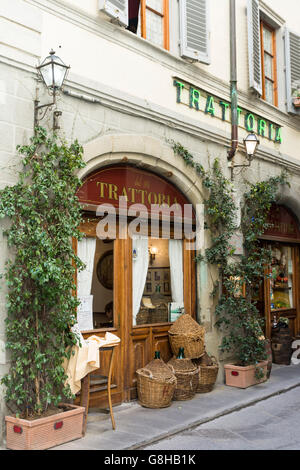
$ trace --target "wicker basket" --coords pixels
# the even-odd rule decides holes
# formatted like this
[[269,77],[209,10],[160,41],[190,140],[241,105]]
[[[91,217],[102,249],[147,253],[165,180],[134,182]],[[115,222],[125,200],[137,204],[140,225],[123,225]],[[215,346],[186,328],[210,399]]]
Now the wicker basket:
[[205,329],[196,322],[191,316],[187,314],[182,314],[176,321],[172,326],[168,332],[170,345],[174,356],[178,357],[179,348],[182,347],[184,348],[185,357],[192,359],[201,357],[205,351]]
[[177,384],[173,396],[173,400],[188,400],[194,397],[197,388],[198,382],[198,375],[199,371],[198,367],[193,364],[191,360],[186,358],[180,359],[173,357],[167,364],[170,369],[175,375],[177,380]]
[[141,325],[151,323],[149,320],[150,316],[149,309],[145,307],[141,307],[136,317],[136,323],[137,325]]
[[198,378],[199,378],[196,390],[196,393],[206,393],[211,392],[213,388],[217,378],[219,367],[216,358],[212,356],[212,365],[207,365],[203,363],[200,359],[193,361],[195,365],[199,367],[199,373]]
[[177,382],[176,378],[167,365],[160,359],[155,359],[144,367],[136,371],[137,377],[137,384],[138,400],[141,405],[148,408],[162,408],[170,406]]
[[161,323],[168,322],[168,308],[166,304],[162,303],[157,306],[156,305],[155,311],[153,308],[151,311],[149,316],[150,320],[149,323]]

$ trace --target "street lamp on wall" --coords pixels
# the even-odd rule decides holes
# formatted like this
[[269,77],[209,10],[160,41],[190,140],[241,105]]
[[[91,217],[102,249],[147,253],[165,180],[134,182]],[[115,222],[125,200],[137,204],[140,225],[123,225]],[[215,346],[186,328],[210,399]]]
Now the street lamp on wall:
[[252,133],[251,132],[244,140],[244,144],[246,149],[247,159],[251,162],[253,158],[257,148],[259,141],[256,135]]
[[[65,65],[63,61],[59,57],[55,55],[55,51],[51,50],[48,56],[44,60],[37,68],[39,76],[47,88],[50,94],[53,98],[52,102],[41,105],[39,105],[39,101],[37,98],[34,103],[34,128],[38,125],[39,121],[44,118],[49,108],[56,104],[56,96],[58,92],[62,89],[67,73],[70,67]],[[58,116],[62,115],[61,111],[55,110],[53,114],[53,130],[59,129],[58,122]],[[44,110],[43,114],[40,112]]]
[[250,167],[251,163],[253,159],[258,146],[260,142],[256,135],[254,133],[250,133],[244,140],[244,144],[246,152],[246,157],[249,163],[245,164],[235,164],[231,162],[230,166],[232,170],[235,168],[241,167],[245,168],[246,167]]

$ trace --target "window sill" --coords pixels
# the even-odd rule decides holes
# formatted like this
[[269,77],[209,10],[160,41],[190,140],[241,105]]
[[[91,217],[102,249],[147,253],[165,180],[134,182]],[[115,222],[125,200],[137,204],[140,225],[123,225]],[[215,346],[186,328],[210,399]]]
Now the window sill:
[[[172,52],[168,49],[165,49],[165,48],[154,43],[125,28],[120,27],[120,30],[122,34],[126,35],[130,38],[131,38],[135,37],[134,41],[138,41],[142,46],[140,47],[145,48],[150,48],[156,50],[159,54],[163,54],[175,59],[185,62],[185,61],[179,54],[177,55]],[[139,53],[142,49],[136,48],[136,49]]]
[[166,322],[162,323],[155,323],[149,324],[137,325],[133,325],[132,328],[135,329],[141,329],[151,327],[159,327],[173,325],[173,322]]
[[110,327],[106,328],[102,328],[90,330],[81,330],[81,333],[84,335],[91,334],[104,333],[109,331],[110,332],[114,332],[118,331],[117,328],[113,327]]

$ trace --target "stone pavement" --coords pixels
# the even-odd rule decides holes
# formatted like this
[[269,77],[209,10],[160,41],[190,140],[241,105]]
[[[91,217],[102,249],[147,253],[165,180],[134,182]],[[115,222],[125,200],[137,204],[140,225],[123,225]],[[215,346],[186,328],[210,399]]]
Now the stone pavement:
[[205,394],[198,394],[190,401],[173,401],[170,407],[162,409],[148,409],[142,407],[135,402],[114,407],[114,411],[116,423],[116,430],[112,431],[110,416],[99,413],[96,409],[91,409],[88,416],[87,431],[84,438],[53,448],[53,450],[120,450],[141,449],[164,438],[194,427],[261,401],[300,386],[300,365],[280,366],[273,364],[271,376],[267,382],[245,389],[239,389],[221,384],[217,384],[212,392]]
[[300,421],[299,417],[300,401],[300,388],[298,387],[258,402],[253,405],[225,415],[203,424],[170,437],[164,439],[143,448],[148,451],[171,450],[181,451],[186,450],[276,450],[300,450]]

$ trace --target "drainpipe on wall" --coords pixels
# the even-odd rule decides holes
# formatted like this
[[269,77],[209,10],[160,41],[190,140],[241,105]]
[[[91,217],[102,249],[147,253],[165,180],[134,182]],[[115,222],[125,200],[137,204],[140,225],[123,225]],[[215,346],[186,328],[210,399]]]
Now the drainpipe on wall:
[[234,157],[238,146],[238,116],[237,109],[238,105],[237,100],[237,77],[236,54],[236,7],[235,0],[230,0],[230,83],[231,105],[231,147],[228,153],[228,159],[231,164],[231,180],[233,180]]

